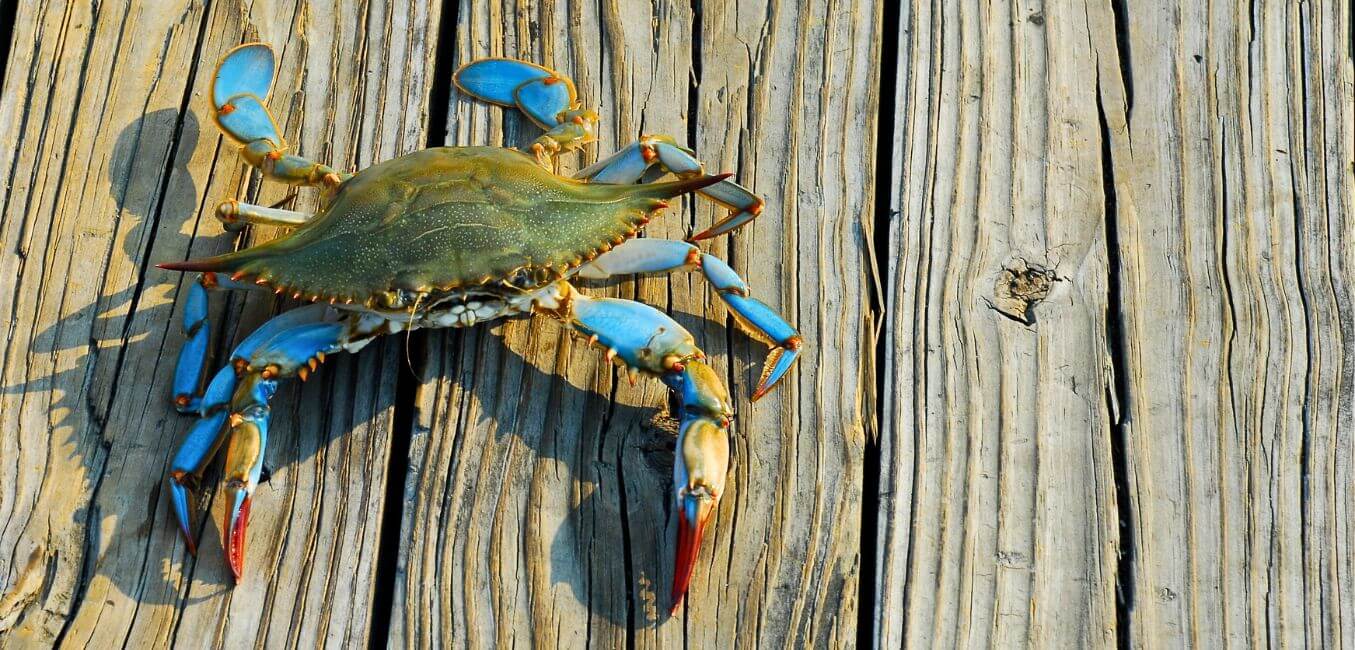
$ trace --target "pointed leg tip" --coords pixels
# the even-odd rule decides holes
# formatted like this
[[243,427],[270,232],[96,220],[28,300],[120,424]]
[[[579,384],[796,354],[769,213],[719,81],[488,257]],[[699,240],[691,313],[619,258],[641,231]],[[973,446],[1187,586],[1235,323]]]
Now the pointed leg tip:
[[173,507],[173,513],[180,534],[190,555],[197,556],[197,545],[191,527],[190,511],[192,506],[192,497],[190,489],[180,481],[184,480],[182,475],[172,473],[169,478],[170,494]]

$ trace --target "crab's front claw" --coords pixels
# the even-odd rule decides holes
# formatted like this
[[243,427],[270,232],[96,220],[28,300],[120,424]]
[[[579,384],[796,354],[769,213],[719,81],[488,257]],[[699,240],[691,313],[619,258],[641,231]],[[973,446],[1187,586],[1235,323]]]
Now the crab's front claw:
[[691,360],[678,372],[665,376],[665,381],[678,392],[682,406],[682,419],[674,465],[674,485],[678,523],[678,533],[671,598],[671,613],[677,610],[690,583],[704,532],[717,508],[729,467],[730,449],[728,428],[733,411],[727,390],[716,371],[701,361]]
[[244,547],[252,494],[261,476],[270,410],[265,406],[256,406],[230,416],[231,425],[224,469],[227,510],[225,519],[223,543],[228,563],[235,581],[240,583],[243,573]]
[[723,490],[728,469],[730,452],[728,432],[716,421],[704,416],[685,418],[680,433],[674,467],[674,481],[678,523],[678,533],[669,613],[676,612],[690,584],[704,533],[716,509]]

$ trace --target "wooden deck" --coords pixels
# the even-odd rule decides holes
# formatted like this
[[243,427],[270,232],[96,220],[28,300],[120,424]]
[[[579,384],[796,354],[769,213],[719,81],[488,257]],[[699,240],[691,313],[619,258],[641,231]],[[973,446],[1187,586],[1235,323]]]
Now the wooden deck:
[[[0,2],[0,42],[7,43],[0,104],[0,647],[278,647],[383,643],[404,646],[674,647],[1355,645],[1355,87],[1355,20],[1349,0],[1165,3],[1094,1],[548,0],[312,4],[304,1]],[[241,246],[211,215],[221,199],[277,203],[287,190],[258,180],[214,129],[206,90],[213,65],[233,45],[256,38],[276,45],[280,68],[271,104],[294,148],[341,168],[357,168],[432,144],[523,144],[537,132],[520,117],[458,97],[449,77],[459,63],[488,54],[532,59],[570,75],[604,120],[597,150],[563,162],[571,169],[644,133],[670,133],[768,199],[756,223],[707,247],[749,278],[756,294],[800,326],[808,352],[787,385],[755,406],[747,402],[766,348],[731,329],[723,307],[699,277],[643,278],[598,289],[664,307],[695,334],[738,398],[731,481],[684,610],[666,614],[675,524],[669,508],[673,436],[665,389],[650,380],[633,387],[551,322],[520,320],[465,331],[420,333],[332,359],[310,383],[289,385],[275,398],[268,481],[256,492],[244,584],[232,588],[218,541],[224,503],[205,503],[201,555],[188,556],[168,513],[162,477],[188,422],[168,402],[184,280],[153,265]],[[257,295],[213,296],[217,355],[285,304]],[[672,238],[713,222],[719,210],[690,202],[649,229]],[[314,208],[315,195],[302,191],[293,209]]]

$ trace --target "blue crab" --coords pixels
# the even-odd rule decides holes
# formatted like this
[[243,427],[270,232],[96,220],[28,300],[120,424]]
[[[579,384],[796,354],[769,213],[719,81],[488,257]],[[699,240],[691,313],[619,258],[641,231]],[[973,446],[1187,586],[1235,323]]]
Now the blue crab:
[[[267,243],[215,257],[161,264],[161,268],[200,273],[183,300],[185,343],[172,381],[176,408],[199,417],[172,458],[168,483],[172,511],[190,552],[197,553],[191,520],[193,494],[208,464],[224,446],[224,491],[228,502],[222,541],[234,580],[241,580],[251,495],[260,479],[273,394],[280,379],[308,376],[329,354],[357,351],[378,336],[423,328],[462,327],[501,318],[543,313],[604,350],[606,357],[634,374],[656,376],[675,392],[682,406],[674,467],[674,500],[679,526],[671,604],[675,610],[687,590],[704,530],[724,490],[729,461],[730,398],[690,333],[662,311],[631,300],[587,296],[573,283],[627,275],[699,270],[725,301],[738,324],[771,349],[753,398],[759,398],[785,377],[802,347],[795,328],[750,294],[747,284],[727,265],[689,242],[635,237],[672,199],[693,191],[731,209],[729,215],[691,240],[726,234],[756,218],[764,202],[724,174],[707,175],[693,153],[666,136],[647,136],[567,178],[553,173],[550,163],[558,153],[576,150],[595,140],[596,112],[580,107],[572,81],[541,66],[511,59],[481,59],[459,68],[454,77],[457,88],[473,98],[522,111],[546,131],[526,150],[486,147],[433,147],[347,174],[290,152],[265,104],[273,80],[274,56],[267,44],[249,43],[230,50],[215,69],[212,90],[215,121],[250,164],[274,181],[321,188],[323,207],[313,215],[225,200],[216,211],[229,230],[257,223],[293,228],[288,234]],[[202,386],[209,342],[208,292],[214,289],[269,290],[311,303],[271,318],[234,347],[229,361]]]

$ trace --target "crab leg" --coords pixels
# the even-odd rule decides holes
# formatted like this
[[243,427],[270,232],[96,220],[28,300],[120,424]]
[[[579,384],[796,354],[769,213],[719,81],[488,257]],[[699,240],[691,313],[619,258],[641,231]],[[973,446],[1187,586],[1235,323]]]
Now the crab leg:
[[247,43],[229,51],[218,65],[213,78],[212,97],[215,122],[230,138],[241,145],[241,155],[249,163],[263,172],[265,176],[292,185],[322,185],[332,188],[340,184],[345,176],[330,167],[286,152],[287,145],[274,118],[264,105],[273,81],[274,55],[271,47],[263,43]]
[[687,363],[681,373],[667,376],[666,381],[681,397],[683,412],[674,461],[674,493],[678,524],[678,532],[674,568],[674,578],[670,595],[670,614],[677,610],[689,585],[705,530],[718,506],[718,502],[724,491],[730,456],[729,426],[732,413],[727,391],[714,370],[702,362],[693,360]]
[[281,331],[261,346],[251,357],[231,400],[223,475],[228,507],[223,529],[225,553],[234,579],[238,584],[243,574],[244,543],[252,495],[260,479],[271,411],[269,404],[280,379],[296,376],[306,379],[325,357],[343,349],[348,330],[344,323],[321,322],[302,325]]
[[231,199],[219,203],[216,210],[217,217],[228,231],[239,231],[247,224],[275,226],[294,228],[303,224],[314,215],[310,214],[250,204]]
[[459,68],[453,75],[453,81],[462,92],[484,101],[506,107],[516,107],[547,132],[533,143],[531,150],[544,165],[548,156],[554,157],[560,153],[577,149],[596,140],[597,113],[580,107],[574,84],[569,78],[536,64],[509,58],[486,58],[473,61]]
[[[652,168],[671,173],[683,178],[703,174],[703,167],[692,150],[678,145],[670,135],[646,135],[639,140],[577,173],[574,178],[600,183],[626,184],[645,179]],[[707,239],[730,232],[748,223],[762,212],[764,202],[747,189],[729,179],[697,191],[702,195],[730,209],[730,214],[706,230],[691,237],[692,241]]]
[[171,461],[169,475],[170,494],[176,521],[191,553],[196,553],[196,542],[190,528],[191,492],[196,489],[204,470],[226,437],[223,427],[229,413],[229,407],[237,386],[237,371],[244,371],[248,365],[247,359],[262,345],[280,333],[308,323],[325,322],[329,318],[323,305],[311,305],[287,312],[271,319],[248,336],[232,351],[230,363],[220,369],[208,384],[201,398],[194,400],[191,408],[180,409],[203,417],[189,431]]
[[657,377],[678,394],[682,404],[682,420],[674,469],[674,492],[678,521],[678,535],[671,598],[671,611],[676,611],[689,584],[705,530],[723,492],[729,461],[728,429],[733,412],[728,393],[716,372],[700,360],[705,356],[696,346],[690,333],[663,312],[639,302],[612,298],[593,298],[580,293],[565,281],[557,282],[554,291],[537,302],[536,309],[559,319],[568,327],[606,349],[607,359],[622,363],[634,373],[643,372]]
[[188,285],[183,308],[183,331],[188,341],[181,350],[177,361],[173,382],[173,400],[177,410],[183,413],[194,413],[200,410],[198,399],[194,397],[206,363],[210,331],[207,321],[208,313],[208,289],[252,289],[256,286],[235,281],[216,273],[201,273],[196,280]]
[[643,238],[630,240],[598,257],[578,270],[577,277],[588,279],[603,279],[620,275],[664,273],[700,268],[704,276],[730,308],[736,322],[754,338],[772,347],[753,397],[755,401],[766,394],[782,380],[797,359],[803,341],[795,329],[769,307],[751,296],[749,288],[733,269],[718,258],[701,252],[694,244],[672,240]]
[[537,304],[537,310],[559,318],[566,326],[605,348],[608,361],[619,362],[633,373],[642,371],[657,377],[682,370],[687,360],[703,358],[704,354],[698,349],[691,334],[666,314],[652,307],[630,300],[614,298],[595,298],[580,293],[566,282],[556,282],[556,306]]

